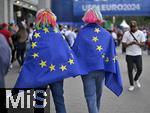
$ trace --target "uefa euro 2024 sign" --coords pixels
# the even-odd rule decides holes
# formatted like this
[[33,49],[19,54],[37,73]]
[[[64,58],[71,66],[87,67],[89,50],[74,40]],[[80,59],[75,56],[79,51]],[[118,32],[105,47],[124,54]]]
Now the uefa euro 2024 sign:
[[92,7],[95,7],[101,11],[103,15],[112,16],[116,16],[114,15],[119,16],[150,16],[150,10],[149,6],[150,4],[150,0],[74,0],[73,7],[74,7],[74,11],[73,11],[75,16],[79,16],[83,15],[86,10]]

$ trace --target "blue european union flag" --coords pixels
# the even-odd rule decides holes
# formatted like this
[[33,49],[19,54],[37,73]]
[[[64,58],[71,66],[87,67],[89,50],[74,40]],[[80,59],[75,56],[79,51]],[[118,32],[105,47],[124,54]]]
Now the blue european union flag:
[[51,27],[47,28],[45,27],[44,29],[36,30],[33,34],[33,38],[31,46],[31,48],[28,53],[26,57],[26,59],[19,75],[19,77],[16,83],[15,88],[40,88],[44,87],[44,89],[47,85],[56,81],[62,80],[65,78],[76,76],[83,73],[81,70],[77,60],[74,55],[72,51],[65,40],[59,32],[57,32],[52,28]]
[[80,63],[80,67],[81,65],[82,69],[88,73],[92,71],[101,70],[105,71],[105,85],[118,96],[121,94],[123,89],[122,84],[121,76],[117,59],[114,42],[112,37],[110,33],[108,32],[103,28],[96,24],[89,24],[84,27],[81,30],[78,35],[74,45],[73,47],[73,51],[74,51]]

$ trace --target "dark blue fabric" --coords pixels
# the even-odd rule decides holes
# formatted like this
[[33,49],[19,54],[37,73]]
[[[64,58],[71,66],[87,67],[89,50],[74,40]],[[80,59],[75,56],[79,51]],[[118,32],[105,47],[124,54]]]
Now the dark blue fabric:
[[[73,47],[73,51],[74,51],[76,56],[77,56],[79,63],[80,61],[80,66],[83,68],[81,69],[85,71],[88,73],[92,71],[98,70],[102,70],[105,71],[105,85],[118,96],[121,94],[123,89],[122,84],[121,76],[117,59],[116,54],[114,42],[112,37],[110,33],[108,32],[103,28],[96,24],[89,24],[87,25],[80,30],[82,31],[79,32],[74,45]],[[100,30],[100,32],[95,32],[95,29]],[[102,47],[102,50],[97,48],[100,46]],[[97,37],[97,41],[93,39],[95,37]]]
[[9,46],[7,41],[5,37],[1,34],[0,35],[0,88],[4,88],[5,84],[4,86],[5,82],[4,84],[4,76],[7,74],[9,67],[11,59],[10,56],[11,58],[11,54]]
[[[84,73],[83,70],[81,71],[80,67],[77,60],[74,56],[74,55],[72,51],[65,40],[59,32],[55,32],[53,28],[49,28],[48,31],[46,29],[46,33],[43,29],[39,30],[36,30],[33,34],[33,39],[32,43],[36,43],[37,46],[31,48],[28,53],[26,57],[26,59],[19,75],[19,77],[16,83],[15,88],[39,88],[44,87],[51,83],[61,80],[62,80],[65,78],[76,76]],[[44,63],[46,60],[46,66],[45,66],[42,68],[40,64],[43,59]],[[55,65],[55,70],[50,70],[49,66],[51,66],[51,64]],[[32,55],[37,52],[39,57],[34,58]],[[63,65],[64,66],[66,66],[66,69],[63,70],[59,68]],[[68,61],[69,59],[73,60],[73,63],[69,63]],[[40,36],[37,35],[37,37],[35,36],[38,32]]]

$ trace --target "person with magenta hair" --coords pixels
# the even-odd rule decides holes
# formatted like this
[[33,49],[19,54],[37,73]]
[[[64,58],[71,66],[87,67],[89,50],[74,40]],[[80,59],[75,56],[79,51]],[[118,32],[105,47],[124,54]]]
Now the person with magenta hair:
[[82,19],[86,24],[79,32],[73,46],[73,50],[78,59],[83,70],[85,70],[87,74],[83,76],[82,77],[83,86],[84,90],[84,93],[86,100],[89,113],[100,113],[101,109],[100,108],[103,85],[104,79],[105,81],[105,85],[113,92],[118,96],[121,95],[122,91],[123,90],[121,77],[119,67],[115,50],[115,47],[113,39],[110,33],[105,30],[105,29],[100,26],[104,22],[101,15],[100,11],[94,8],[90,8],[85,14],[83,18]]
[[[65,78],[72,77],[76,76],[81,74],[81,72],[83,73],[80,69],[78,63],[78,62],[72,51],[66,41],[61,34],[57,29],[56,17],[54,13],[50,10],[46,9],[42,9],[37,12],[35,26],[36,29],[33,34],[31,47],[27,54],[25,61],[23,65],[18,79],[16,83],[15,88],[34,88],[32,89],[39,88],[44,88],[46,90],[47,86],[50,85],[50,87],[55,105],[56,113],[66,113],[66,109],[65,107],[63,93],[64,93],[63,86],[63,81]],[[36,106],[34,110],[35,113],[44,113],[44,108],[38,108],[39,104],[43,104],[43,102],[36,101]],[[43,98],[43,96],[39,95],[35,96],[38,97]]]

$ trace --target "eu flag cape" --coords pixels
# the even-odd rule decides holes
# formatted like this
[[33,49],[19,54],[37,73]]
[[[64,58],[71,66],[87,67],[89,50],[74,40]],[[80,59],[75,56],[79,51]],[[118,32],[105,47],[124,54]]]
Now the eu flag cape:
[[79,61],[82,68],[82,70],[84,70],[88,73],[92,71],[101,70],[105,72],[105,85],[118,96],[122,93],[123,88],[122,87],[122,83],[121,76],[117,59],[114,42],[112,37],[109,32],[108,32],[103,28],[96,24],[86,24],[88,25],[84,26],[78,34],[74,45],[73,48],[73,50]]
[[57,81],[62,80],[65,78],[76,76],[82,73],[83,73],[80,69],[80,67],[77,60],[74,56],[73,52],[72,51],[63,37],[59,32],[55,32],[55,31],[53,28],[49,27],[50,28],[45,28],[40,30],[36,30],[33,34],[33,38],[31,46],[31,48],[27,54],[24,64],[19,75],[19,77],[16,83],[15,88],[44,88],[49,84]]

